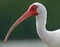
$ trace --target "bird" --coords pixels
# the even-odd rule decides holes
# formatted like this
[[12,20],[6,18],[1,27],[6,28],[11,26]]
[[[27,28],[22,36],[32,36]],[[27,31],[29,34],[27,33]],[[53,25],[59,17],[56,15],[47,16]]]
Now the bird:
[[49,31],[46,29],[47,19],[47,9],[46,8],[42,3],[38,2],[33,2],[35,3],[32,3],[23,15],[18,18],[15,22],[14,24],[13,22],[13,24],[9,30],[4,40],[4,42],[7,42],[8,39],[13,30],[22,22],[28,18],[32,16],[34,16],[36,19],[36,30],[38,35],[44,43],[47,43],[45,44],[49,47],[60,47],[60,29],[59,29],[53,31]]

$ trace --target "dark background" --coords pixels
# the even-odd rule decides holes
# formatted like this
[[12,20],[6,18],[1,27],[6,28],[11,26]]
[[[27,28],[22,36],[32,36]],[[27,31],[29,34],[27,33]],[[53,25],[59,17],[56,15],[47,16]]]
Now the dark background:
[[[30,5],[35,2],[39,2],[45,5],[47,9],[48,14],[47,18],[48,16],[47,21],[47,26],[46,24],[47,28],[46,26],[47,30],[51,30],[49,31],[54,30],[55,30],[60,28],[60,0],[0,0],[0,40],[3,40],[6,34],[11,26],[23,13],[28,9],[29,5]],[[10,40],[14,40],[18,39],[16,40],[29,39],[39,39],[39,38],[36,32],[35,18],[36,17],[31,17],[29,18],[20,24],[19,23],[19,27],[18,25],[14,31],[13,31],[9,38],[9,40],[12,39]]]

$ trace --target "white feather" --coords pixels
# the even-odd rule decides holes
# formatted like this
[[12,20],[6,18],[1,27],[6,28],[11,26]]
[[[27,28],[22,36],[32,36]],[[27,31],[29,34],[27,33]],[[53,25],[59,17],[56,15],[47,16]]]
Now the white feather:
[[46,29],[47,16],[47,11],[44,5],[40,3],[37,2],[32,4],[33,6],[33,4],[37,6],[38,6],[37,13],[38,11],[38,15],[36,17],[36,24],[37,32],[39,36],[42,40],[44,42],[49,46],[47,47],[60,47],[60,28],[59,30],[49,31]]

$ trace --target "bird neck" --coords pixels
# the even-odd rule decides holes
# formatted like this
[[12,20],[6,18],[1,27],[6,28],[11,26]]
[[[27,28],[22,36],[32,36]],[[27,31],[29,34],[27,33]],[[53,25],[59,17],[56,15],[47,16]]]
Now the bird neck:
[[47,20],[46,22],[47,18],[47,12],[45,8],[42,12],[39,12],[41,13],[36,16],[36,25],[42,30],[46,30],[46,24]]
[[38,27],[40,31],[39,32],[43,31],[42,32],[44,31],[45,33],[46,27],[46,17],[40,16],[40,15],[36,17],[36,23],[37,29]]
[[40,38],[44,39],[48,34],[46,29],[46,25],[47,13],[43,13],[42,16],[40,13],[37,17],[36,15],[36,24],[37,32]]

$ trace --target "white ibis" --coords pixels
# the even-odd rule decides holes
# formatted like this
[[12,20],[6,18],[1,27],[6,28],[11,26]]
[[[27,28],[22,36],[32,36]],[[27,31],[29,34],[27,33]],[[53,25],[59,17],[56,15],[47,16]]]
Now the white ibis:
[[4,40],[4,42],[7,42],[8,38],[11,33],[16,27],[17,25],[26,19],[31,16],[35,16],[36,18],[36,26],[37,32],[42,41],[46,43],[48,46],[49,47],[60,47],[60,29],[53,31],[49,31],[46,29],[47,15],[47,11],[44,5],[40,3],[36,2],[37,3],[33,3],[33,4],[29,6],[28,10],[18,19],[17,20],[11,27],[8,32]]

